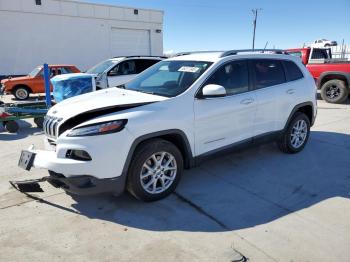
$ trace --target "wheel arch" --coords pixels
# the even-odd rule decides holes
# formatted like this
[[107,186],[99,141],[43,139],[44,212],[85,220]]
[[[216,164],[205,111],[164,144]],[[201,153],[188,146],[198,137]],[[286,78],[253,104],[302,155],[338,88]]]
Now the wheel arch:
[[286,130],[295,113],[297,112],[301,112],[305,114],[309,118],[311,126],[313,125],[315,120],[314,111],[314,106],[312,102],[310,101],[308,102],[300,103],[294,107],[290,114],[283,130]]
[[11,90],[11,92],[15,92],[16,89],[20,87],[24,87],[25,88],[30,92],[28,93],[33,93],[33,91],[30,86],[29,86],[25,84],[19,83],[20,84],[15,84]]
[[124,165],[123,170],[123,175],[126,175],[130,166],[133,156],[138,147],[143,143],[152,139],[158,138],[166,140],[174,144],[179,149],[183,156],[184,160],[184,167],[189,168],[195,165],[194,162],[194,158],[192,152],[191,147],[186,135],[182,130],[176,129],[171,129],[169,130],[165,130],[147,134],[139,137],[135,139],[131,146]]
[[330,80],[341,80],[345,82],[347,86],[347,88],[349,88],[350,80],[350,73],[343,72],[337,71],[329,71],[331,72],[326,72],[322,73],[318,79],[317,86],[320,89],[324,83],[325,83]]

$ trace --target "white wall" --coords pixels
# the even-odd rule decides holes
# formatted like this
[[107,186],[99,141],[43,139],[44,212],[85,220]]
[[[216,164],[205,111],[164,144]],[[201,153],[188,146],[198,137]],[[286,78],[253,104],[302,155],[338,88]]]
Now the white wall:
[[37,65],[47,62],[53,64],[61,63],[77,65],[81,70],[85,70],[104,59],[120,55],[135,55],[132,50],[126,54],[112,53],[110,49],[110,36],[111,28],[144,29],[150,30],[151,48],[151,55],[163,55],[163,34],[155,31],[163,27],[163,11],[139,9],[139,14],[134,16],[134,9],[130,8],[91,4],[67,0],[42,0],[42,6],[35,5],[35,0],[0,0],[0,75],[15,74],[26,74]]

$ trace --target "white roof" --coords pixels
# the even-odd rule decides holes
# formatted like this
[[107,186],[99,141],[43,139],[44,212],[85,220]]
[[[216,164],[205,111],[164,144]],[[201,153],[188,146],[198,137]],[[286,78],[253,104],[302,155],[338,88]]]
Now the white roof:
[[174,60],[181,60],[198,61],[202,61],[215,62],[219,60],[220,60],[220,55],[223,53],[221,52],[207,52],[203,53],[196,53],[185,55],[176,56],[169,59]]
[[185,60],[192,61],[201,61],[216,62],[222,59],[229,58],[227,57],[244,58],[250,58],[254,57],[259,58],[271,58],[284,59],[288,59],[297,61],[299,59],[300,61],[300,59],[294,56],[282,54],[268,53],[264,53],[248,52],[240,53],[223,57],[219,57],[224,53],[219,51],[218,51],[213,52],[193,53],[192,54],[176,56],[169,59],[170,60],[177,60],[181,61]]

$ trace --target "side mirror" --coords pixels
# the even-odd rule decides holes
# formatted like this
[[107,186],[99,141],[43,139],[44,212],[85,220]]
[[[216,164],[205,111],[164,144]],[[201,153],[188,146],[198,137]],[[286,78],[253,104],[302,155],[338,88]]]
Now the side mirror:
[[107,75],[108,76],[118,76],[118,72],[112,70],[108,72]]
[[204,86],[202,90],[202,98],[220,97],[222,97],[226,96],[226,90],[223,86],[214,84],[211,84]]

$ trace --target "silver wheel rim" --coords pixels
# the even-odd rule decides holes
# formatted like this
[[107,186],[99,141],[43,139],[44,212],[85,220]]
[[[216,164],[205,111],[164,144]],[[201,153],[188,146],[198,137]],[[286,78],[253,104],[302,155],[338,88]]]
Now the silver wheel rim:
[[298,148],[302,146],[304,143],[306,139],[308,130],[307,128],[307,124],[305,120],[299,120],[293,125],[290,138],[291,140],[291,144],[294,148]]
[[146,192],[153,194],[158,194],[163,192],[167,190],[173,183],[175,179],[177,172],[177,164],[174,156],[167,152],[156,152],[146,160],[142,166],[140,174],[140,179],[142,187]]
[[20,99],[25,99],[28,95],[28,94],[27,90],[21,88],[21,89],[16,90],[16,97]]

